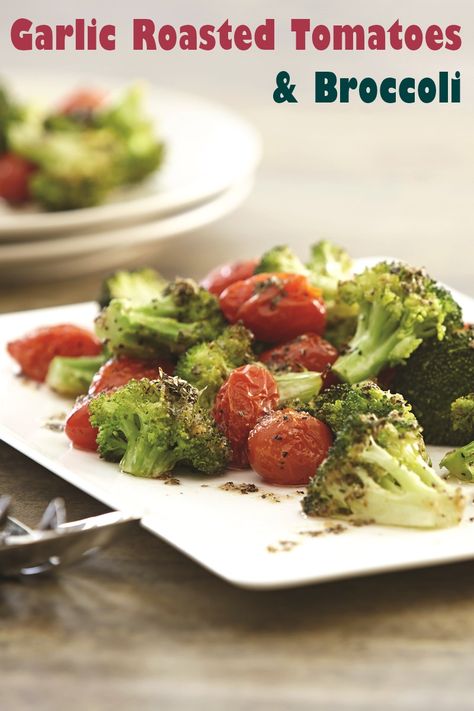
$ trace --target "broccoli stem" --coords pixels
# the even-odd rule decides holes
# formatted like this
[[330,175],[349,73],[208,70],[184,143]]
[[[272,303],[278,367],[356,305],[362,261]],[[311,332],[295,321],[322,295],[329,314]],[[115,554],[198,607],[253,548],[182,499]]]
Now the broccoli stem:
[[459,515],[452,501],[445,498],[446,507],[437,507],[438,502],[428,492],[400,491],[398,494],[396,485],[382,487],[373,480],[362,467],[355,470],[356,475],[362,480],[365,488],[365,501],[369,519],[373,520],[382,525],[424,528],[432,528],[447,527],[459,524]]
[[[434,494],[433,489],[429,488],[424,482],[420,480],[416,473],[382,447],[372,441],[370,447],[366,448],[361,455],[360,459],[369,464],[373,464],[379,466],[387,472],[395,484],[400,488],[400,492],[407,490],[416,492],[420,492],[425,488],[432,494]],[[410,461],[410,467],[414,462]]]
[[175,456],[173,450],[163,450],[162,448],[152,446],[147,431],[128,435],[128,441],[126,451],[120,462],[120,466],[123,471],[132,475],[148,478],[155,478],[163,474],[172,470],[176,462]]
[[[435,481],[429,468],[417,452],[410,447],[404,447],[402,453],[403,459],[399,459],[373,441],[360,455],[360,460],[370,465],[382,468],[389,475],[376,483],[387,491],[387,496],[396,498],[397,513],[395,518],[385,496],[381,496],[381,491],[364,471],[358,469],[357,473],[363,480],[367,487],[368,495],[368,508],[379,523],[393,525],[403,520],[404,525],[420,527],[447,527],[459,523],[459,514],[455,499],[459,494],[440,487],[439,481]],[[400,515],[400,504],[403,508]]]
[[103,353],[97,356],[81,356],[73,357],[57,356],[53,358],[49,366],[46,381],[49,387],[56,392],[64,396],[75,397],[86,393],[94,376],[105,361],[106,357]]
[[353,384],[377,375],[383,367],[390,363],[392,354],[395,349],[413,343],[413,351],[422,340],[409,335],[403,338],[398,330],[399,324],[387,312],[381,305],[376,303],[366,308],[360,313],[356,332],[350,343],[350,350],[339,357],[333,367],[334,372],[346,382]]
[[187,338],[193,336],[195,329],[194,324],[182,323],[171,317],[140,314],[139,316],[134,315],[133,320],[137,325],[141,325],[151,332],[155,333],[157,337],[165,343],[178,343]]
[[297,373],[293,372],[274,375],[278,388],[280,404],[296,399],[302,402],[306,402],[319,393],[322,387],[322,377],[320,373],[309,371]]
[[447,453],[441,461],[440,465],[446,468],[452,476],[467,482],[471,482],[474,481],[474,440],[466,445]]
[[[173,318],[157,317],[143,313],[134,312],[127,323],[125,323],[120,332],[121,345],[119,351],[132,353],[138,357],[148,357],[157,355],[157,351],[160,347],[173,352],[177,349],[184,350],[187,345],[195,343],[198,338],[198,324],[192,323],[182,323]],[[102,334],[107,339],[107,332]]]

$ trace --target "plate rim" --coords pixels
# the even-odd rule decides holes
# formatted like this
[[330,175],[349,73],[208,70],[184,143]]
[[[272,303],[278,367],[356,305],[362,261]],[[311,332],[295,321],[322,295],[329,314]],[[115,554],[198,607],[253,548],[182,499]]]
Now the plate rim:
[[[153,520],[158,515],[151,513],[142,516],[141,524],[144,528],[176,548],[214,574],[228,582],[243,588],[255,590],[283,589],[344,579],[458,562],[474,558],[474,545],[469,549],[467,540],[464,548],[454,548],[451,552],[437,553],[435,547],[426,547],[421,554],[417,553],[403,561],[395,560],[380,565],[376,559],[373,565],[366,561],[358,567],[349,567],[316,575],[313,568],[309,573],[278,578],[277,576],[258,580],[251,572],[247,578],[240,570],[232,575],[232,566],[214,566],[191,553],[154,525]],[[110,489],[101,490],[100,485],[86,480],[77,480],[78,474],[66,464],[34,449],[35,445],[30,444],[4,424],[0,422],[0,438],[29,458],[88,494],[113,508],[127,511],[127,507],[115,500],[116,492]],[[25,318],[30,314],[34,314],[37,319],[44,312],[46,317],[53,317],[56,311],[70,308],[72,320],[87,309],[93,312],[95,302],[84,302],[79,304],[71,304],[0,314],[0,324],[4,318],[11,322],[17,317]],[[457,298],[474,309],[474,298],[451,289]],[[363,266],[388,257],[374,257],[359,260],[359,265]],[[415,533],[423,537],[424,530]]]
[[[165,194],[158,192],[128,201],[121,201],[68,211],[48,212],[0,213],[0,243],[9,240],[23,241],[32,235],[34,239],[41,239],[41,235],[60,235],[101,225],[116,225],[124,221],[132,224],[134,220],[155,217],[172,212],[176,212],[205,201],[213,199],[249,174],[255,171],[261,160],[263,152],[263,143],[260,134],[250,121],[233,108],[212,99],[208,99],[192,92],[178,90],[149,81],[144,81],[151,101],[164,104],[170,99],[176,102],[188,103],[200,111],[209,111],[219,115],[238,127],[253,158],[230,179],[224,180],[218,179],[204,191],[200,183],[190,188],[177,188]],[[42,83],[54,86],[63,83],[77,85],[88,79],[79,73],[44,73]],[[109,86],[111,91],[123,89],[134,83],[133,79],[118,80],[99,76],[94,78],[94,84]],[[32,85],[31,75],[21,72],[14,72],[8,83],[14,88],[22,82]]]
[[7,264],[21,264],[32,259],[41,260],[68,258],[102,251],[114,246],[122,247],[130,244],[130,238],[133,237],[133,243],[139,245],[157,242],[200,229],[220,219],[239,206],[251,193],[255,180],[252,174],[215,196],[210,200],[181,212],[169,216],[147,221],[138,225],[128,224],[123,227],[113,225],[99,232],[88,232],[84,234],[72,234],[61,240],[53,239],[37,239],[30,243],[24,241],[8,244],[0,244],[0,270]]

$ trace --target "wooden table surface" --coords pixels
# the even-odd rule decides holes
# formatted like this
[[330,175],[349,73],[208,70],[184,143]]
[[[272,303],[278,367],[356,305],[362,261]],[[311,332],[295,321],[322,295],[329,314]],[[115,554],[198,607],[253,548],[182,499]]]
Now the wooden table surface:
[[[281,592],[250,592],[230,587],[155,537],[138,529],[99,557],[56,577],[3,582],[0,586],[0,709],[101,709],[309,710],[472,709],[474,704],[474,562],[340,582]],[[238,212],[203,233],[159,247],[155,260],[168,275],[175,271],[197,275],[226,256],[248,255],[276,242],[290,242],[300,249],[319,234],[342,239],[354,254],[386,253],[425,263],[436,275],[472,293],[472,191],[465,179],[472,169],[472,116],[457,115],[457,131],[451,134],[451,150],[436,152],[440,131],[451,132],[446,114],[427,124],[422,114],[398,115],[398,144],[409,148],[399,151],[385,122],[367,110],[353,121],[358,137],[346,132],[341,114],[315,114],[302,110],[292,116],[292,132],[281,141],[287,123],[283,115],[264,108],[246,113],[264,130],[266,155],[254,194]],[[16,497],[18,517],[34,524],[50,497],[64,495],[71,518],[101,513],[105,507],[3,444],[0,448],[0,490]],[[0,308],[5,311],[88,299],[98,291],[98,275],[68,282],[0,288]],[[337,134],[337,145],[327,138],[331,130]]]

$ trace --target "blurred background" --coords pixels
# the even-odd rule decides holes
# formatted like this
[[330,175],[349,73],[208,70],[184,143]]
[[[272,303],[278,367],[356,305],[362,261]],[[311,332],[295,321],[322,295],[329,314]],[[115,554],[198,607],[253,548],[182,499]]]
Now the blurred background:
[[[309,243],[323,237],[342,243],[354,256],[392,255],[426,267],[438,278],[473,295],[473,186],[474,50],[472,40],[473,6],[471,0],[376,0],[333,0],[319,1],[299,0],[289,5],[281,0],[228,0],[224,5],[216,0],[194,3],[184,0],[162,3],[146,0],[124,4],[109,0],[60,3],[56,0],[25,0],[0,5],[0,66],[5,77],[20,71],[34,78],[44,73],[69,72],[93,79],[98,76],[126,82],[139,78],[170,89],[177,89],[217,101],[238,112],[255,126],[263,139],[263,157],[252,193],[238,209],[209,227],[158,242],[150,260],[167,276],[177,273],[200,278],[214,264],[254,255],[277,243],[289,243],[304,257]],[[316,23],[381,24],[388,27],[398,18],[402,24],[462,25],[463,48],[459,51],[315,52],[294,52],[290,17],[309,17]],[[318,105],[313,102],[313,79],[315,70],[331,70],[342,76],[437,77],[438,71],[462,72],[462,104],[403,105],[363,104],[356,98],[349,104]],[[220,24],[224,19],[253,26],[269,17],[277,18],[277,51],[133,52],[131,30],[133,17],[150,17],[158,24]],[[10,45],[9,32],[12,22],[21,15],[37,23],[66,23],[80,17],[118,25],[116,52],[19,52]],[[1,309],[9,310],[91,298],[101,278],[96,274],[55,283],[0,287]],[[296,85],[297,104],[275,104],[272,99],[277,71],[287,69]]]

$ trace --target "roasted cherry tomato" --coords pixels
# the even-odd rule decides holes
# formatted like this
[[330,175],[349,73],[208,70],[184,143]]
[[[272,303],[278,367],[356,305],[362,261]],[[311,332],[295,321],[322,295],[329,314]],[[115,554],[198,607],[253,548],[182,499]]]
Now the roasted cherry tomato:
[[214,417],[218,425],[229,441],[232,449],[232,464],[237,467],[245,468],[248,464],[247,440],[250,432],[262,416],[270,412],[277,406],[279,398],[277,385],[273,377],[267,369],[260,365],[253,364],[240,367],[233,371],[218,392],[214,407]]
[[338,356],[338,351],[331,344],[316,333],[306,333],[292,340],[265,351],[260,355],[260,360],[265,363],[268,367],[275,370],[286,369],[293,371],[307,370],[319,372],[323,372],[327,367],[334,363]]
[[270,414],[261,419],[250,433],[248,441],[248,453],[251,466],[266,482],[279,485],[300,485],[307,484],[325,458],[332,443],[332,437],[329,428],[322,422],[306,413],[288,409],[284,409]]
[[124,356],[121,356],[116,358],[112,358],[105,363],[94,377],[89,390],[89,395],[93,395],[100,392],[117,388],[127,383],[131,380],[144,378],[155,379],[159,376],[159,371],[160,367],[167,374],[172,375],[174,371],[174,367],[172,363],[163,359],[150,361],[141,360]]
[[102,349],[101,343],[93,333],[74,325],[68,324],[63,324],[38,329],[17,340],[10,342],[7,346],[8,353],[19,363],[24,375],[41,382],[45,380],[50,362],[56,356],[67,356],[98,355]]
[[29,189],[29,179],[31,175],[35,170],[35,166],[16,154],[9,153],[0,156],[0,197],[10,203],[21,203],[26,201],[30,198]]
[[212,293],[218,296],[229,286],[237,281],[246,279],[253,275],[258,259],[253,259],[219,266],[211,271],[201,282],[202,286]]
[[90,398],[87,396],[78,400],[66,421],[65,429],[65,433],[73,444],[75,448],[90,451],[97,451],[96,439],[99,431],[90,424],[90,418],[89,407]]
[[221,308],[227,320],[233,323],[240,321],[260,340],[270,343],[281,343],[307,332],[322,334],[326,323],[326,309],[319,290],[311,286],[304,275],[277,273],[273,274],[263,273],[235,283],[225,289],[219,297]]
[[78,113],[89,113],[100,107],[104,103],[105,93],[98,89],[88,88],[90,89],[78,89],[64,100],[59,109],[60,113],[68,115]]

